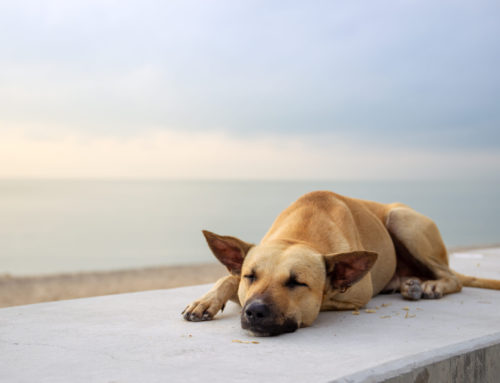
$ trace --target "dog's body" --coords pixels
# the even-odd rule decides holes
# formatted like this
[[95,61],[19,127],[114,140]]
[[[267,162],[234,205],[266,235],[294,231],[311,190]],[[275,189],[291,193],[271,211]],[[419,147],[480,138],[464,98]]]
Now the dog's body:
[[362,307],[375,295],[381,292],[399,291],[406,299],[434,298],[460,291],[463,285],[469,286],[500,289],[500,282],[464,276],[449,270],[447,252],[436,225],[433,221],[401,203],[384,204],[345,197],[331,192],[319,191],[304,195],[280,214],[260,244],[254,246],[233,237],[219,236],[209,232],[204,233],[211,250],[230,271],[230,275],[218,281],[212,290],[183,310],[184,318],[192,321],[211,320],[230,298],[237,301],[243,306],[242,327],[258,335],[273,335],[293,331],[299,327],[310,325],[321,310],[335,310],[356,309]]

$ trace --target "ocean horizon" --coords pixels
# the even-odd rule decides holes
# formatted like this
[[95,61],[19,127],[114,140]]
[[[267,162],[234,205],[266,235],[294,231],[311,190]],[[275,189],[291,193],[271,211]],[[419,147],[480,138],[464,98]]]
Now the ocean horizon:
[[52,179],[0,179],[0,274],[33,275],[71,272],[109,270],[216,262],[205,242],[200,230],[206,229],[220,234],[236,236],[246,241],[258,243],[279,213],[301,195],[314,190],[330,190],[343,195],[386,203],[401,202],[432,218],[437,223],[447,247],[476,246],[500,243],[500,230],[497,223],[500,212],[500,182],[496,180],[448,180],[328,181],[154,180]]

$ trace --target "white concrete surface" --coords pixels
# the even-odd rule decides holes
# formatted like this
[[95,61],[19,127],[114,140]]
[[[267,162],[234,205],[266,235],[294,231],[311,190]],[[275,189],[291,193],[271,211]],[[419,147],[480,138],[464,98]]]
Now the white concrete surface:
[[452,252],[449,257],[450,265],[452,269],[465,274],[475,276],[479,276],[484,278],[499,279],[500,273],[500,248],[489,248],[487,249],[467,250],[456,252]]
[[[0,309],[0,382],[190,382],[207,381],[230,382],[246,381],[259,382],[316,382],[341,381],[348,382],[381,381],[454,356],[500,344],[500,291],[467,288],[461,293],[448,296],[440,300],[404,301],[397,295],[380,295],[366,307],[377,313],[326,312],[321,314],[312,327],[272,338],[257,338],[247,335],[239,326],[239,306],[229,303],[224,313],[211,322],[185,322],[179,314],[187,304],[207,290],[206,286],[108,296]],[[478,250],[466,252],[477,256],[452,256],[452,262],[458,271],[482,275],[483,264],[489,276],[500,280],[500,248],[493,250]]]

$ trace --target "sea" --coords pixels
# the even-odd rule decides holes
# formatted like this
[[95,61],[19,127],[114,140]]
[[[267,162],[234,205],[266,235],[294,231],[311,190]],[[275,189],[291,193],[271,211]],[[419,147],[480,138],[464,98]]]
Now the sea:
[[344,195],[387,203],[396,201],[405,203],[435,220],[448,247],[479,246],[500,243],[500,180],[352,181],[232,181],[116,180],[49,180],[17,179],[13,180],[0,180],[0,274],[23,275],[39,275],[72,272],[110,270],[215,262],[200,231],[206,229],[219,234],[236,236],[248,242],[258,243],[279,213],[301,195],[314,190],[330,190]]

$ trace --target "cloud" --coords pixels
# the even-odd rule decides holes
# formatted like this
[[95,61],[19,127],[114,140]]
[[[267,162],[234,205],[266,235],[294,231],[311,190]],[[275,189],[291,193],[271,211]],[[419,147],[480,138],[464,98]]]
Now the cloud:
[[[72,177],[209,179],[423,179],[477,177],[500,174],[500,154],[496,152],[467,150],[453,151],[412,150],[388,146],[371,146],[354,142],[335,134],[258,135],[245,139],[219,132],[185,132],[173,130],[151,129],[144,133],[127,137],[101,136],[77,134],[66,135],[56,134],[29,134],[18,129],[0,131],[0,177]],[[38,131],[57,131],[57,127],[38,127]]]
[[418,178],[490,176],[499,174],[500,110],[496,104],[500,96],[499,49],[498,1],[482,1],[472,4],[466,1],[361,3],[357,1],[307,3],[296,1],[286,3],[217,1],[209,3],[198,0],[163,2],[152,0],[48,2],[29,1],[1,3],[0,21],[6,33],[0,34],[0,116],[0,177],[119,177],[323,179]]
[[0,4],[0,23],[6,32],[0,35],[0,83],[0,113],[2,119],[20,123],[58,123],[85,134],[105,132],[115,136],[141,134],[144,125],[196,131],[222,130],[241,135],[248,132],[286,134],[337,132],[354,140],[364,136],[372,145],[403,144],[409,148],[496,148],[500,148],[500,110],[496,102],[500,97],[500,78],[497,74],[500,58],[499,3],[494,1],[386,2],[284,2],[184,1],[172,2],[127,0],[123,1],[28,1]]

